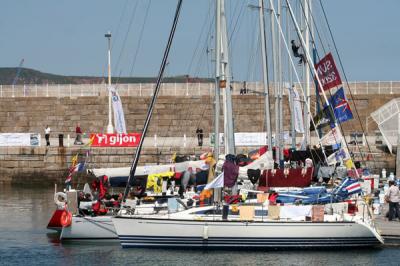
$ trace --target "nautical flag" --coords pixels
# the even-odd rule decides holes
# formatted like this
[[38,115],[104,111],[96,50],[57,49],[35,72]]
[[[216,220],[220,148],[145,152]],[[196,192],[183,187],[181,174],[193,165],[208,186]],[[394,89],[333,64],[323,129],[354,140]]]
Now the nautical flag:
[[74,173],[75,172],[79,172],[83,171],[85,167],[85,163],[83,162],[78,163],[75,167],[74,167],[72,172]]
[[359,193],[362,191],[361,186],[357,179],[353,179],[348,177],[347,178],[343,180],[343,181],[335,191],[335,194],[344,198],[349,196],[353,194]]
[[329,100],[330,103],[333,109],[335,117],[338,123],[340,123],[344,122],[353,118],[352,112],[351,111],[350,106],[345,96],[343,87],[341,87]]
[[360,193],[362,190],[360,183],[357,181],[347,186],[345,189],[349,195],[357,193]]

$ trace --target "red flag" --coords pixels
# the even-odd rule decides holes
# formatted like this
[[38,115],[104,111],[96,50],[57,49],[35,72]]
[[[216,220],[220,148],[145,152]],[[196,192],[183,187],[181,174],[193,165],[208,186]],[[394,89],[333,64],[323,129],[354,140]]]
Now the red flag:
[[[331,53],[328,53],[325,57],[320,60],[315,66],[315,67],[324,90],[325,91],[337,86],[341,85],[342,83],[340,76]],[[319,90],[321,91],[320,87]]]

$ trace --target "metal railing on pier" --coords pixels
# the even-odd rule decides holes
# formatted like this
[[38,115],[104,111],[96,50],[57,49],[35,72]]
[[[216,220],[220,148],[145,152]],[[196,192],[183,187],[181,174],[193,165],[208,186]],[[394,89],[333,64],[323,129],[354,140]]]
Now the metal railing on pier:
[[[0,85],[0,97],[8,98],[11,97],[67,97],[108,96],[107,84],[25,84],[23,85]],[[160,92],[160,96],[208,96],[213,95],[215,83],[210,82],[206,83],[200,82],[188,82],[184,83],[163,83]],[[400,81],[354,81],[349,83],[351,90],[354,95],[361,94],[387,95],[400,93]],[[155,84],[151,83],[132,83],[130,84],[117,84],[116,86],[120,95],[126,97],[134,96],[137,97],[148,97],[152,95]],[[246,88],[255,92],[263,92],[263,84],[259,82],[246,82]],[[234,95],[240,94],[244,86],[242,82],[233,82],[231,90]],[[274,95],[274,84],[271,84],[270,95]],[[294,85],[299,89],[302,87],[298,83]],[[315,90],[313,87],[310,92],[315,95]],[[288,91],[284,89],[284,96]],[[287,83],[284,87],[288,87]]]

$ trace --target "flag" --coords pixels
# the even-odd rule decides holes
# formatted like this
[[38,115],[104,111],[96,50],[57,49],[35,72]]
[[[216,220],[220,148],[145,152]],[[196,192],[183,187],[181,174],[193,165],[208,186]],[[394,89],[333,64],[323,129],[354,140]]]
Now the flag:
[[292,104],[290,105],[291,111],[294,115],[294,121],[295,131],[298,133],[304,133],[304,129],[303,116],[302,112],[300,95],[299,94],[295,87],[291,87],[293,88],[289,88],[289,92],[290,101]]
[[324,91],[328,90],[334,87],[341,85],[342,83],[340,76],[335,64],[333,57],[331,53],[328,53],[325,57],[320,60],[315,66],[315,68],[318,74],[318,77],[321,82]]
[[339,124],[353,118],[353,115],[351,111],[350,106],[345,96],[343,86],[328,100],[333,112],[334,118],[332,115],[332,111],[325,105],[323,110],[318,113],[313,119],[315,126],[311,123],[310,125],[310,129],[312,132],[315,128],[322,128],[329,125],[333,128],[335,119]]
[[351,111],[350,106],[345,96],[343,87],[341,87],[329,100],[330,103],[333,109],[335,117],[338,123],[340,123],[344,122],[353,118],[352,112]]
[[80,154],[77,154],[71,158],[71,165],[74,166],[75,166],[78,160],[78,155]]
[[215,178],[214,179],[214,180],[207,184],[204,189],[221,188],[224,186],[224,176],[223,172]]
[[335,194],[341,197],[345,198],[353,194],[359,193],[362,192],[361,186],[357,179],[353,179],[348,177],[347,178],[343,180],[343,182],[338,186],[340,187],[336,188],[334,194]]
[[112,96],[113,111],[114,115],[114,119],[115,129],[117,133],[127,133],[126,128],[126,127],[122,105],[121,99],[116,90],[115,87],[110,87],[109,90],[111,92]]
[[82,172],[83,171],[85,167],[85,163],[83,162],[78,163],[75,167],[73,167],[72,173],[78,172]]

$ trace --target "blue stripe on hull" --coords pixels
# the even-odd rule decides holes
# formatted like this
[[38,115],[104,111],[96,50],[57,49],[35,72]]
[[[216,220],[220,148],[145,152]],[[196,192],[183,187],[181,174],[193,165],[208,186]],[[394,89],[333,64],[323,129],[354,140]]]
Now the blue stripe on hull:
[[248,247],[265,248],[289,248],[326,247],[355,247],[380,245],[380,243],[375,237],[363,238],[216,238],[211,238],[205,239],[193,237],[156,237],[134,236],[123,236],[119,236],[122,247],[126,248],[133,247],[184,247],[219,248],[244,248]]

